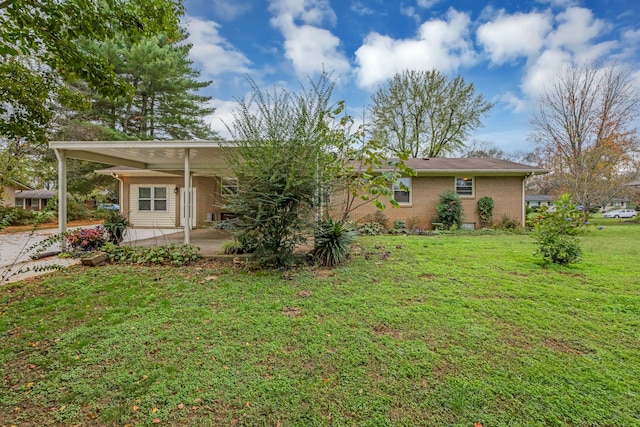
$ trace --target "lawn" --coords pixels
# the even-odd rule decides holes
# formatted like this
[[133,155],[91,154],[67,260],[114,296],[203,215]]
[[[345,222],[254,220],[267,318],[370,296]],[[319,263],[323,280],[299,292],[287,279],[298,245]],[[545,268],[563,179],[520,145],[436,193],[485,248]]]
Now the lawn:
[[583,239],[584,261],[574,266],[543,268],[532,254],[535,248],[529,235],[467,234],[427,236],[385,236],[360,238],[349,263],[330,272],[306,267],[286,272],[244,272],[222,263],[205,262],[191,268],[79,267],[30,281],[0,287],[0,425],[32,426],[61,425],[109,425],[386,426],[572,426],[631,426],[640,424],[640,225],[600,220],[605,229],[593,228]]

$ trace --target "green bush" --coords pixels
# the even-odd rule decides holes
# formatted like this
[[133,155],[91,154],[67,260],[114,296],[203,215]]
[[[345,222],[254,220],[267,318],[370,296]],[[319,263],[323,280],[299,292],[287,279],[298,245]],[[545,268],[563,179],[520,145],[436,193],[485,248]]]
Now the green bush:
[[553,263],[561,265],[568,265],[579,261],[582,253],[577,236],[584,231],[585,226],[582,222],[583,213],[571,202],[569,194],[564,194],[558,198],[554,204],[554,209],[550,209],[545,212],[540,212],[538,217],[534,222],[534,227],[532,235],[538,246],[536,253],[542,257],[544,263]]
[[443,193],[439,196],[439,203],[437,207],[438,217],[438,222],[443,224],[444,228],[460,228],[462,224],[463,214],[463,206],[459,195],[453,191],[450,190]]
[[0,218],[5,226],[20,225],[24,225],[33,224],[37,217],[37,213],[33,211],[23,209],[11,206],[0,206]]
[[106,230],[101,226],[96,226],[98,227],[76,229],[65,234],[65,240],[73,252],[88,252],[95,251],[103,247],[106,242]]
[[503,214],[500,219],[493,224],[493,228],[497,230],[515,231],[519,229],[521,226],[520,222],[516,219],[505,214]]
[[348,255],[350,246],[356,238],[358,232],[351,222],[344,222],[328,219],[318,223],[315,234],[314,248],[311,254],[319,264],[327,267],[331,267],[344,262]]
[[494,201],[492,197],[486,196],[479,199],[477,203],[480,220],[482,229],[487,227],[487,226],[491,225],[493,218]]
[[108,238],[111,243],[118,244],[122,242],[125,234],[128,228],[132,225],[128,219],[121,213],[112,209],[111,211],[105,211],[107,212],[104,216],[103,226],[106,231],[108,235]]
[[377,222],[366,222],[358,225],[358,230],[359,234],[363,235],[372,236],[379,235],[384,233],[385,227],[381,224]]
[[242,243],[235,239],[231,240],[228,240],[224,242],[222,246],[222,250],[223,254],[228,255],[243,254],[244,252]]
[[381,225],[383,229],[389,228],[388,227],[389,221],[387,217],[382,211],[378,210],[376,210],[373,214],[369,214],[364,217],[363,219],[365,223],[377,223]]
[[152,264],[182,266],[190,265],[201,258],[198,247],[192,245],[178,244],[172,244],[168,246],[162,246],[135,248],[127,246],[119,246],[112,243],[108,243],[102,248],[108,255],[110,261],[118,263],[137,264],[151,265]]

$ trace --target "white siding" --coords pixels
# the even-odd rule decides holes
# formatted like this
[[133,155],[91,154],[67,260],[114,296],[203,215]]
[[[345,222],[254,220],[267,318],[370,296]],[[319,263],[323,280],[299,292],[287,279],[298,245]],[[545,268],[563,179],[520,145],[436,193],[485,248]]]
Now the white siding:
[[[129,217],[130,221],[134,227],[157,228],[172,228],[176,227],[176,218],[177,214],[176,203],[176,196],[173,191],[175,184],[162,184],[155,183],[151,184],[130,184],[130,208]],[[167,192],[167,211],[156,212],[154,211],[139,211],[138,206],[138,196],[140,187],[165,187]]]

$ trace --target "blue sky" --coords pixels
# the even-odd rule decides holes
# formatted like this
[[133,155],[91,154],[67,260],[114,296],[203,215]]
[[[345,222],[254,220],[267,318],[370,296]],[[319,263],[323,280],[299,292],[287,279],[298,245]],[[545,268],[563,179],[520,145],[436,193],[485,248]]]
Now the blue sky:
[[429,70],[436,69],[450,76],[460,75],[495,105],[472,140],[487,141],[506,151],[534,149],[527,139],[530,132],[529,119],[545,86],[563,66],[591,61],[618,61],[638,69],[640,38],[640,3],[636,0],[505,0],[486,2],[470,0],[186,0],[185,26],[190,34],[191,58],[203,78],[214,82],[201,93],[212,96],[217,112],[207,119],[223,137],[228,136],[221,120],[230,122],[235,99],[249,94],[246,74],[264,88],[278,86],[295,90],[299,81],[316,76],[323,68],[340,78],[334,94],[335,101],[345,100],[349,112],[360,122],[373,92],[389,78],[405,69]]

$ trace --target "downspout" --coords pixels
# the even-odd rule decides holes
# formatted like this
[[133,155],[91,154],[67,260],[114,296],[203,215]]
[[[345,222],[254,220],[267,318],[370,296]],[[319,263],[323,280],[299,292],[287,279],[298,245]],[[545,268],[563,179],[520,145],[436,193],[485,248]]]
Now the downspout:
[[124,206],[122,196],[123,198],[124,184],[124,183],[122,179],[115,173],[111,173],[112,177],[119,181],[119,191],[118,195],[119,195],[118,199],[118,203],[121,209],[121,213]]
[[[67,230],[67,199],[66,195],[67,191],[67,159],[64,150],[54,149],[54,152],[58,161],[58,230],[59,234],[64,234]],[[64,238],[60,242],[62,251],[65,251],[66,247]]]
[[534,175],[534,172],[529,172],[531,173],[526,174],[523,179],[522,182],[522,215],[521,226],[524,228],[526,225],[526,180],[530,177]]

